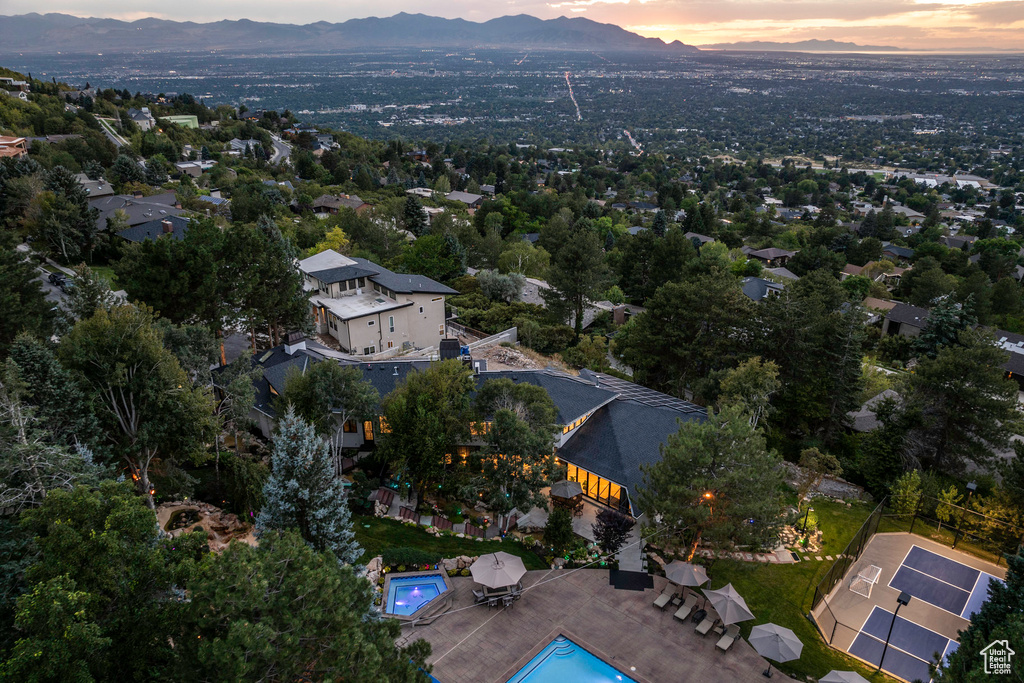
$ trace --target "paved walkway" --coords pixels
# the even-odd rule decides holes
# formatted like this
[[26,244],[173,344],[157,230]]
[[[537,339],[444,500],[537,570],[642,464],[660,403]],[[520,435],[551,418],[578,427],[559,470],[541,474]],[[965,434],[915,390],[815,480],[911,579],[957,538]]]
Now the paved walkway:
[[527,590],[512,609],[498,610],[472,605],[473,580],[461,577],[452,578],[454,593],[453,609],[428,626],[404,626],[402,641],[409,642],[422,638],[431,643],[433,650],[428,662],[433,665],[433,675],[442,683],[504,683],[557,635],[566,635],[640,683],[656,683],[682,681],[757,683],[768,664],[743,640],[738,640],[727,654],[716,649],[717,636],[702,638],[694,633],[694,625],[673,619],[673,610],[660,611],[652,606],[653,599],[666,586],[665,578],[655,577],[655,589],[642,591],[614,590],[605,570],[559,571],[529,571],[523,582]]

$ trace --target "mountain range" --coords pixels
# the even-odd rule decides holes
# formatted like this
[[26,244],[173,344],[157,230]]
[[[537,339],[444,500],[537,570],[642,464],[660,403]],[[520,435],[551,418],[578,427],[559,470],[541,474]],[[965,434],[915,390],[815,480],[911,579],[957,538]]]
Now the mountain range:
[[100,18],[83,18],[57,13],[0,16],[0,53],[53,53],[57,45],[63,54],[159,51],[171,52],[220,50],[253,53],[318,53],[368,48],[423,47],[589,50],[615,51],[698,52],[697,48],[675,41],[667,43],[657,38],[647,38],[611,24],[600,23],[580,17],[543,20],[529,15],[506,16],[479,23],[460,19],[448,19],[404,12],[390,17],[353,19],[340,23],[319,22],[303,25],[260,22],[245,19],[200,23],[147,18],[131,22]]
[[859,45],[851,42],[841,42],[833,40],[824,40],[812,39],[803,41],[791,42],[754,41],[701,45],[700,49],[719,50],[754,51],[826,52],[894,52],[903,51],[902,48],[890,46]]

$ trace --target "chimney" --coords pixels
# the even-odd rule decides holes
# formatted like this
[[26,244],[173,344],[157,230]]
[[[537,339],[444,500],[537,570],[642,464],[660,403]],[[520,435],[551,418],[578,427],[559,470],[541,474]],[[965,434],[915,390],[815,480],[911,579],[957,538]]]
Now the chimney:
[[133,193],[133,197],[136,199],[140,199],[144,198],[144,194],[140,191],[139,192],[138,190]]
[[293,355],[297,352],[306,350],[306,343],[304,335],[300,332],[289,332],[285,337],[284,350],[287,355]]
[[171,219],[164,219],[161,221],[162,231],[163,234],[169,234],[173,233],[173,225]]

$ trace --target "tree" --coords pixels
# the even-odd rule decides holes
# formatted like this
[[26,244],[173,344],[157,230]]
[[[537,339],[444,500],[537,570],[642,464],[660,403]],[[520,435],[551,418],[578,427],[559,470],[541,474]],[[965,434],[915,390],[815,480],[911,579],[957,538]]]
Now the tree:
[[935,514],[939,521],[938,530],[941,532],[942,523],[947,523],[950,519],[963,498],[955,485],[951,485],[946,489],[940,490],[937,496],[939,503],[936,508]]
[[842,468],[838,460],[834,455],[822,452],[817,448],[812,447],[800,451],[799,465],[802,469],[797,491],[798,497],[798,502],[802,503],[807,497],[818,485],[824,477],[839,477],[842,473]]
[[562,320],[572,319],[576,340],[580,337],[583,327],[583,315],[586,305],[596,299],[606,286],[608,273],[604,260],[600,238],[582,219],[574,225],[569,234],[569,242],[561,247],[553,258],[548,281],[552,288],[541,291],[548,307]]
[[752,303],[740,289],[738,280],[726,272],[714,272],[686,282],[665,284],[647,304],[647,310],[629,321],[618,333],[613,348],[616,358],[633,369],[636,380],[645,385],[680,397],[687,397],[687,389],[696,392],[703,388],[699,383],[713,373],[735,366],[745,354],[746,346],[743,331],[749,324]]
[[528,277],[542,278],[546,276],[550,261],[550,254],[541,247],[537,247],[525,240],[512,242],[504,247],[500,253],[498,260],[498,270],[503,273],[518,273]]
[[67,300],[66,304],[70,313],[76,320],[89,317],[99,308],[108,310],[118,303],[118,298],[114,296],[106,279],[96,273],[86,265],[82,264],[74,268],[75,275],[74,286]]
[[120,187],[130,183],[144,183],[146,179],[144,171],[135,159],[125,154],[122,154],[118,156],[110,170],[110,178],[114,184]]
[[52,307],[42,290],[38,272],[32,263],[22,254],[12,249],[0,248],[0,310],[4,311],[0,318],[0,356],[5,355],[9,346],[21,331],[42,335],[49,335],[53,320]]
[[108,311],[100,309],[90,318],[79,321],[61,341],[59,355],[61,361],[83,385],[89,398],[96,404],[105,443],[109,448],[112,457],[123,462],[136,486],[152,508],[154,490],[149,471],[154,460],[161,460],[168,466],[181,459],[200,460],[205,456],[205,445],[214,435],[211,398],[207,390],[194,386],[174,355],[163,345],[161,332],[149,311],[131,306],[121,306]]
[[518,273],[502,274],[496,271],[484,269],[478,272],[476,278],[482,293],[489,299],[493,301],[501,301],[508,303],[518,299],[525,284],[525,277]]
[[3,668],[3,673],[17,680],[67,680],[66,673],[57,664],[64,661],[83,675],[79,680],[151,680],[167,670],[174,655],[169,636],[184,602],[174,597],[185,585],[205,547],[205,534],[200,532],[160,541],[153,513],[126,483],[105,482],[97,489],[80,486],[71,491],[52,490],[41,506],[24,514],[24,525],[34,536],[39,555],[26,574],[33,588],[18,600],[17,624],[21,637]]
[[452,234],[445,235],[429,235],[419,238],[405,254],[403,260],[405,268],[408,272],[420,274],[442,282],[449,282],[466,273],[466,251]]
[[328,250],[332,250],[341,254],[348,253],[350,242],[343,230],[339,227],[335,226],[327,231],[322,240],[306,252],[306,256],[311,256]]
[[[946,657],[944,663],[937,669],[935,680],[941,683],[979,683],[992,680],[992,676],[985,669],[985,660],[981,653],[992,641],[1005,640],[1012,644],[1024,643],[1024,550],[1018,549],[1016,554],[1006,556],[1008,570],[1004,582],[992,581],[988,584],[988,598],[972,616],[966,629],[960,632],[960,646]],[[1020,678],[1024,675],[1024,659],[1018,655],[1011,660],[1011,672],[1007,679]]]
[[342,680],[357,683],[409,683],[426,680],[428,645],[423,639],[403,648],[394,644],[401,631],[398,621],[372,617],[372,590],[370,584],[329,555],[309,548],[297,533],[266,532],[257,548],[234,542],[222,554],[209,556],[195,579],[189,584],[190,599],[180,636],[174,639],[182,649],[176,678],[222,682],[253,680],[281,683],[298,680]]
[[592,525],[595,541],[606,556],[614,556],[628,539],[630,533],[635,523],[631,518],[617,511],[609,509],[604,509],[598,513],[596,522]]
[[419,199],[413,195],[408,195],[405,201],[403,209],[404,228],[417,237],[425,235],[429,230],[429,223],[427,219],[427,215]]
[[957,474],[969,463],[983,465],[992,461],[992,449],[1006,448],[1019,423],[1018,386],[1014,380],[1006,378],[1002,366],[1008,354],[995,345],[992,335],[966,329],[960,333],[956,346],[940,347],[934,359],[923,358],[913,373],[907,376],[905,386],[900,392],[905,398],[904,409],[897,415],[909,426],[905,439],[905,452],[911,462],[929,462],[934,468]]
[[284,390],[276,401],[281,413],[286,412],[288,404],[294,406],[295,413],[314,426],[328,443],[337,477],[341,475],[341,463],[345,431],[354,430],[354,424],[372,418],[380,402],[379,393],[365,378],[357,367],[349,365],[343,366],[331,359],[314,364],[301,374],[297,369],[286,377]]
[[472,417],[471,394],[475,388],[471,370],[456,359],[432,364],[427,370],[410,372],[382,402],[381,438],[378,447],[385,459],[396,469],[404,473],[416,489],[421,501],[427,485],[443,485],[449,470],[448,458],[469,436]]
[[557,555],[564,553],[574,542],[576,535],[573,529],[571,513],[567,509],[560,507],[556,507],[550,512],[544,530],[544,543],[551,551]]
[[271,475],[264,488],[265,502],[255,523],[259,531],[294,529],[317,552],[328,550],[341,562],[351,564],[357,561],[362,553],[352,530],[351,518],[342,481],[334,476],[334,468],[324,441],[316,432],[315,428],[296,415],[294,408],[290,408],[279,424],[272,443],[271,462]]
[[912,514],[916,512],[922,496],[920,472],[915,469],[904,473],[891,484],[890,493],[892,507],[897,514]]
[[752,427],[757,428],[762,420],[767,418],[773,410],[771,403],[772,396],[777,393],[781,386],[778,376],[778,365],[770,360],[766,362],[755,356],[740,363],[737,367],[727,371],[720,384],[719,406],[739,405],[748,416]]
[[701,544],[714,550],[739,546],[772,547],[784,522],[783,513],[781,458],[773,451],[768,451],[762,433],[753,427],[739,406],[729,406],[719,412],[709,411],[707,421],[694,420],[682,423],[678,432],[669,437],[668,444],[662,447],[662,458],[660,462],[642,468],[644,481],[640,489],[640,506],[654,519],[659,519],[659,542],[669,548],[688,547],[690,557]]
[[664,211],[660,210],[656,212],[653,222],[651,230],[656,237],[664,237],[667,229],[667,219]]
[[971,301],[970,297],[964,304],[957,302],[947,294],[936,301],[934,307],[930,310],[924,327],[916,339],[914,345],[917,352],[929,358],[935,358],[940,348],[957,344],[960,332],[966,329],[973,329],[978,322],[971,310]]
[[486,381],[477,393],[475,408],[480,421],[491,420],[485,438],[486,444],[481,454],[482,470],[487,482],[485,497],[488,507],[497,514],[503,516],[515,509],[526,511],[534,507],[544,507],[547,502],[540,489],[550,484],[557,469],[554,460],[554,438],[557,431],[557,409],[544,387],[525,383],[517,384],[506,378]]

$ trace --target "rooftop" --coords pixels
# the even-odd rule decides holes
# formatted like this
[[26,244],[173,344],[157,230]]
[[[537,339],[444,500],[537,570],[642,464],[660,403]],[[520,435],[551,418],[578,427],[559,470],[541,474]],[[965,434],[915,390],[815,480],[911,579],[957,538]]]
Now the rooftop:
[[362,293],[334,298],[325,296],[313,296],[310,300],[311,304],[326,309],[342,320],[351,320],[413,305],[411,301],[398,302],[372,291],[365,291]]

